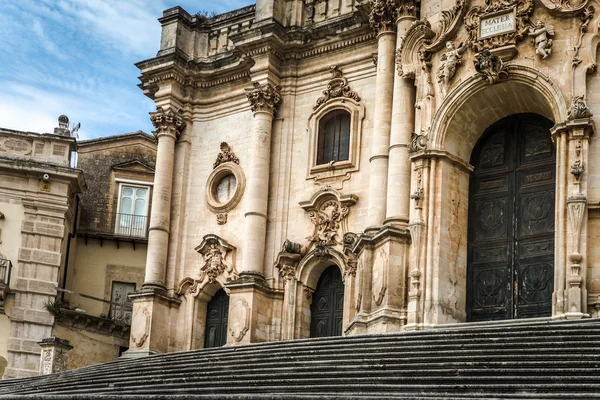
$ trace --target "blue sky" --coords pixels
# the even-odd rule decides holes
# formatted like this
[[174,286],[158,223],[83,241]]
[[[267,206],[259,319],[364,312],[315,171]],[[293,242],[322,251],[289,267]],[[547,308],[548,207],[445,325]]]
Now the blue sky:
[[149,132],[153,129],[147,113],[154,110],[153,102],[144,96],[137,86],[139,73],[134,63],[155,56],[160,44],[160,25],[157,20],[165,9],[179,4],[191,14],[204,10],[220,13],[229,11],[254,3],[252,0],[122,0],[0,0],[0,127],[37,132],[52,132],[60,114],[67,114],[72,122],[81,122],[80,140],[140,130]]

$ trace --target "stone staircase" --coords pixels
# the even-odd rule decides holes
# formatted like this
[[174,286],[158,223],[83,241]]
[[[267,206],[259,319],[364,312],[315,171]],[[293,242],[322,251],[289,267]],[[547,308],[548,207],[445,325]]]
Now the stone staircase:
[[135,359],[124,359],[52,375],[24,379],[0,381],[0,398],[63,399],[131,398],[172,399],[206,398],[225,399],[392,399],[600,399],[600,320],[530,323],[516,325],[481,327],[467,327],[363,336],[298,340],[164,354]]

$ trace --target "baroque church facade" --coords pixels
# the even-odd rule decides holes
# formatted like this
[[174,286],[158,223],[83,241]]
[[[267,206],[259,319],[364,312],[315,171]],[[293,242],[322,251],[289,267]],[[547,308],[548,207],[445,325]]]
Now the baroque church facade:
[[158,106],[150,117],[156,129],[157,149],[144,284],[134,292],[129,356],[220,346],[313,337],[430,329],[456,324],[529,319],[579,319],[599,316],[600,302],[600,248],[593,245],[600,233],[600,150],[594,136],[594,120],[600,113],[600,81],[596,68],[600,15],[595,0],[290,0],[258,0],[257,4],[210,18],[190,14],[178,7],[166,10],[161,18],[162,36],[157,57],[139,63],[141,88]]

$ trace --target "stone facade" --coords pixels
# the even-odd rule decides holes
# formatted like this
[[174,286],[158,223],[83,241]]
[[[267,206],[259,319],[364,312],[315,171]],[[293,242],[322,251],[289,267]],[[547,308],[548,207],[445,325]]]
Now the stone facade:
[[[344,286],[342,326],[344,335],[426,329],[468,321],[472,251],[470,226],[483,211],[473,210],[474,150],[488,127],[508,116],[537,114],[552,123],[545,140],[551,137],[557,160],[549,176],[556,179],[555,196],[539,206],[543,215],[554,215],[552,244],[548,249],[554,260],[545,284],[553,285],[551,307],[543,317],[558,319],[597,317],[600,304],[600,250],[587,244],[599,235],[600,167],[593,160],[599,156],[594,136],[594,120],[600,113],[596,59],[600,18],[591,2],[423,0],[338,0],[292,1],[257,0],[257,4],[209,19],[191,15],[179,7],[168,9],[159,20],[164,28],[157,57],[136,64],[142,72],[140,88],[157,103],[157,111],[151,114],[158,142],[157,167],[144,286],[134,294],[130,355],[193,349],[204,346],[207,306],[217,290],[224,289],[229,296],[227,345],[310,337],[312,301],[322,273],[332,264],[340,267]],[[316,164],[322,120],[333,111],[349,114],[348,158],[320,165]],[[219,183],[232,175],[237,183],[230,197],[218,202]],[[539,274],[530,273],[528,282],[540,280]]]

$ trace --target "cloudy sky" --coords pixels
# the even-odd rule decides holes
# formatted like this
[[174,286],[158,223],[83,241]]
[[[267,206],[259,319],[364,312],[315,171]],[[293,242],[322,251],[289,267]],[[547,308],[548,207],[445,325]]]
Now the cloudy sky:
[[179,4],[191,14],[203,10],[221,13],[255,3],[252,0],[6,0],[0,0],[0,101],[0,127],[37,132],[52,132],[60,114],[67,114],[72,122],[81,122],[80,140],[140,130],[148,132],[153,130],[147,114],[154,109],[152,102],[137,88],[139,72],[134,63],[155,56],[159,48],[160,25],[157,20],[165,9]]

